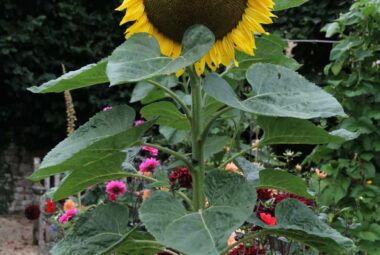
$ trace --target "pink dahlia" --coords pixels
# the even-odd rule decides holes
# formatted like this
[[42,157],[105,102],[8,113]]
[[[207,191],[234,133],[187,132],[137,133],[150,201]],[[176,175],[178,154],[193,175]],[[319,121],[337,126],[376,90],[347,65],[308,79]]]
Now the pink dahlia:
[[152,156],[158,156],[158,149],[151,147],[147,146],[143,146],[142,150],[143,149],[145,151],[150,152],[148,153]]
[[124,182],[120,181],[111,181],[106,184],[106,191],[109,195],[109,199],[112,201],[116,201],[117,197],[121,196],[126,192],[127,188],[127,187]]
[[103,111],[108,111],[113,109],[113,107],[111,106],[105,106],[103,109]]
[[134,123],[135,126],[139,126],[143,124],[144,122],[144,120],[136,120]]
[[159,161],[153,158],[148,158],[139,165],[139,170],[144,173],[146,172],[150,172],[153,173],[155,169],[159,164]]
[[73,208],[67,211],[62,215],[58,218],[59,223],[64,224],[68,223],[66,222],[68,221],[76,215],[78,214],[78,210],[75,208]]

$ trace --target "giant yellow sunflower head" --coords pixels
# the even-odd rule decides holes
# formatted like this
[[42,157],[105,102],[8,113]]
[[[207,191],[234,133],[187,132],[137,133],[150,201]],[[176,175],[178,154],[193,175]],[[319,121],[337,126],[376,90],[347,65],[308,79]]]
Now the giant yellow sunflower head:
[[159,42],[162,54],[175,58],[180,55],[182,38],[186,30],[192,25],[199,24],[207,26],[215,35],[216,41],[211,49],[195,66],[198,74],[204,73],[205,65],[214,70],[222,64],[228,66],[233,60],[236,65],[235,54],[235,49],[253,56],[255,45],[254,33],[259,34],[266,33],[261,24],[271,24],[273,15],[271,12],[273,8],[274,4],[273,0],[126,0],[116,9],[121,11],[126,10],[126,13],[120,24],[135,21],[126,31],[127,38],[136,33],[143,32],[153,35]]

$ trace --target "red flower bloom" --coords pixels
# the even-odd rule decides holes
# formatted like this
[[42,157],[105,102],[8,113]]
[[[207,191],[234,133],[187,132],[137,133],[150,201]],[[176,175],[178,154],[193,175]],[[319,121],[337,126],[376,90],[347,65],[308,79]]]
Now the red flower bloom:
[[257,193],[258,199],[262,200],[266,200],[265,201],[270,199],[273,198],[273,191],[269,189],[257,189]]
[[187,168],[186,167],[182,167],[175,170],[170,173],[169,178],[170,184],[173,186],[177,184],[180,187],[187,188],[191,188],[192,186],[192,178],[191,174]]
[[257,245],[247,246],[247,247],[243,244],[241,243],[231,250],[229,251],[228,255],[265,255],[265,249],[260,247]]
[[276,225],[276,218],[270,214],[262,213],[260,213],[260,217],[262,221],[268,225]]
[[47,199],[45,203],[45,212],[49,214],[51,214],[55,212],[56,211],[56,207],[54,203],[49,199]]
[[40,210],[38,205],[36,205],[32,204],[32,205],[27,206],[25,209],[24,213],[26,218],[30,220],[35,220],[39,218],[40,214]]

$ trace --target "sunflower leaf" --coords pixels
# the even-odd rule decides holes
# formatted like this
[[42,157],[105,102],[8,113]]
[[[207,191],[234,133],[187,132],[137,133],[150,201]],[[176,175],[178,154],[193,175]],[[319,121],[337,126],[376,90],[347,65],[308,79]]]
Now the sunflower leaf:
[[266,233],[282,236],[308,245],[328,254],[335,255],[352,254],[355,247],[353,241],[343,236],[337,231],[332,228],[318,218],[313,211],[301,202],[294,199],[286,199],[276,206],[275,212],[277,224],[274,226],[269,226],[263,223],[262,221],[255,217],[250,218],[250,222],[263,228]]
[[257,120],[259,125],[264,131],[265,136],[264,137],[260,144],[262,145],[277,144],[317,144],[340,143],[346,140],[341,136],[329,134],[328,132],[321,128],[316,126],[308,120],[289,118],[269,117],[259,116]]
[[135,118],[135,113],[133,109],[125,105],[113,107],[112,110],[98,113],[85,124],[76,130],[75,132],[60,143],[46,155],[39,169],[28,178],[35,182],[49,176],[68,171],[92,171],[98,174],[116,173],[120,171],[122,163],[125,158],[125,153],[122,149],[135,145],[139,139],[154,123],[154,121],[147,122],[142,125],[137,127],[133,127],[133,123]]
[[307,0],[275,0],[275,5],[274,10],[276,11],[280,11],[292,8],[297,7],[307,2]]
[[167,57],[161,55],[160,51],[160,47],[156,39],[147,34],[143,33],[134,35],[114,51],[110,57],[107,67],[107,75],[112,85],[141,81],[162,75],[169,75],[175,73],[180,70],[195,63],[207,53],[215,42],[215,38],[213,34],[207,27],[200,25],[195,25],[185,32],[182,44],[182,55],[175,59]]
[[127,207],[114,203],[102,205],[93,210],[81,215],[79,220],[75,224],[72,232],[65,236],[51,251],[51,255],[63,255],[67,254],[76,255],[84,255],[103,254],[99,251],[105,250],[119,242],[122,238],[126,238],[135,232],[128,226],[129,216],[129,212]]
[[284,49],[288,47],[288,43],[278,36],[274,35],[265,35],[256,39],[256,44],[257,48],[255,51],[255,56],[251,56],[246,54],[242,52],[236,52],[236,59],[239,63],[239,65],[234,67],[229,70],[226,76],[232,79],[237,80],[244,80],[247,71],[253,64],[258,63],[269,63],[278,65],[283,66],[292,70],[298,70],[301,66],[297,61],[292,58],[287,57],[284,53]]
[[78,70],[69,72],[56,79],[47,82],[41,85],[28,88],[28,90],[34,93],[58,93],[63,92],[66,90],[70,90],[82,88],[95,85],[100,84],[108,83],[108,79],[105,70],[106,72],[107,59],[104,59],[99,62],[95,64],[86,65]]
[[165,101],[161,102],[153,103],[142,108],[140,112],[147,120],[151,120],[158,117],[157,123],[161,125],[167,126],[181,130],[190,130],[190,124],[188,120],[185,115],[181,113],[173,103]]
[[226,80],[215,74],[208,75],[205,79],[203,88],[208,95],[229,106],[240,110],[265,116],[284,117],[290,117],[304,119],[308,119],[322,117],[324,118],[334,116],[346,116],[342,107],[335,98],[314,84],[310,82],[292,70],[279,66],[271,64],[254,64],[247,71],[247,79],[253,89],[254,96],[242,101],[238,97]]
[[265,188],[274,189],[290,193],[304,197],[312,200],[312,196],[307,192],[307,187],[305,182],[299,177],[289,173],[285,171],[277,170],[261,170],[259,173],[259,183],[258,188]]
[[147,200],[142,205],[140,209],[140,217],[148,231],[162,244],[189,255],[207,254],[212,255],[219,255],[227,245],[227,240],[231,233],[242,225],[252,212],[256,198],[255,190],[243,176],[236,174],[218,170],[213,170],[206,176],[205,185],[205,193],[210,204],[209,208],[195,212],[188,212],[180,202],[169,192],[156,192]]

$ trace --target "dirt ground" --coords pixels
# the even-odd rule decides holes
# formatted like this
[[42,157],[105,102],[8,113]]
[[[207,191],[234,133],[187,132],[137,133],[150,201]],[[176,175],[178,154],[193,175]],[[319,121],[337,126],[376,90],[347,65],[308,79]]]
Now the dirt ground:
[[12,215],[10,216],[0,217],[0,255],[40,255],[39,251],[37,246],[32,245],[32,238],[33,222],[28,220],[22,215]]

